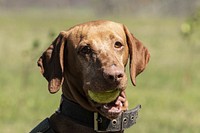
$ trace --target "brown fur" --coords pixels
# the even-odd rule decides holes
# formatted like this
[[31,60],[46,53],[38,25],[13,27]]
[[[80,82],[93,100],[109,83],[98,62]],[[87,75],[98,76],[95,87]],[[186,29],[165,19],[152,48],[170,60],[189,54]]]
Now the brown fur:
[[[121,91],[120,95],[116,101],[123,104],[122,110],[127,110],[128,104],[125,94],[125,89],[127,85],[127,77],[125,73],[125,67],[128,61],[128,57],[130,57],[130,74],[133,85],[137,84],[136,83],[135,77],[144,70],[149,60],[150,56],[148,51],[139,40],[134,37],[124,25],[109,21],[93,21],[75,26],[66,31],[62,31],[50,46],[43,54],[38,61],[38,63],[42,73],[49,83],[48,86],[50,93],[56,93],[62,85],[63,95],[70,100],[76,102],[84,108],[91,111],[96,111],[110,119],[116,118],[121,113],[113,113],[111,114],[107,111],[98,108],[103,105],[94,103],[88,96],[88,89],[98,92],[106,91],[112,89],[117,88]],[[60,114],[53,114],[51,118],[51,122],[55,130],[59,133],[73,132],[94,133],[93,129],[88,128],[75,123]]]

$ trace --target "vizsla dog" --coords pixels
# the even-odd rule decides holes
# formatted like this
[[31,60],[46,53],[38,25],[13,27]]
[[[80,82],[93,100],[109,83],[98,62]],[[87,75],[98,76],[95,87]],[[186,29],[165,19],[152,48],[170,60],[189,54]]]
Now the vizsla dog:
[[[119,117],[122,118],[122,114],[128,112],[128,104],[125,92],[127,84],[127,77],[125,73],[125,66],[127,65],[129,57],[130,69],[130,76],[133,85],[136,85],[136,76],[144,70],[149,60],[150,55],[146,47],[130,33],[126,26],[122,24],[110,21],[99,20],[85,23],[75,26],[66,31],[62,31],[49,47],[43,54],[38,61],[38,65],[41,69],[41,72],[48,82],[48,88],[51,93],[56,93],[62,86],[62,98],[60,108],[49,118],[43,122],[35,129],[31,132],[62,133],[95,133],[100,131],[105,133],[112,132],[120,133],[124,132],[125,126],[122,127],[121,120],[117,121]],[[95,100],[95,97],[90,96],[89,91],[96,95],[105,94],[105,95],[110,92],[118,92],[114,100],[108,102],[108,103]],[[106,125],[111,121],[113,125],[111,129],[106,129]],[[127,124],[129,120],[123,116],[123,121]],[[99,99],[105,101],[109,99]],[[131,117],[130,120],[135,118]]]

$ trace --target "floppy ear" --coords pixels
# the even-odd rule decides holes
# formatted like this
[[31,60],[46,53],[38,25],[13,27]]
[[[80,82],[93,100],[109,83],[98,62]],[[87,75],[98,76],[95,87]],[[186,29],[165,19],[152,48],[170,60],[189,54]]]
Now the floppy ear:
[[139,40],[134,37],[132,33],[130,33],[128,29],[124,25],[124,29],[126,36],[126,40],[129,48],[130,60],[130,65],[129,65],[131,80],[133,85],[135,86],[136,84],[136,76],[140,74],[146,67],[146,66],[149,61],[150,55],[147,48],[144,46],[143,45]]
[[39,59],[37,63],[40,68],[41,72],[48,82],[48,88],[51,94],[52,93],[56,93],[59,89],[62,84],[63,80],[63,67],[64,46],[67,39],[67,35],[65,31],[62,31],[58,36],[53,42],[42,55]]

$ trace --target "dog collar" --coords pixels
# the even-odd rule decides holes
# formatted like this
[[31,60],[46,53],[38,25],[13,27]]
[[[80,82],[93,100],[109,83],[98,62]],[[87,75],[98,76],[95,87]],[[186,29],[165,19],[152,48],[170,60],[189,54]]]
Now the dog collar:
[[86,126],[92,128],[97,132],[109,132],[122,131],[130,127],[136,123],[136,120],[138,116],[138,112],[140,108],[141,110],[141,105],[139,105],[134,108],[130,110],[124,111],[120,116],[115,119],[111,120],[107,118],[96,112],[92,112],[85,109],[78,104],[73,102],[62,96],[60,108],[58,109],[57,113],[60,113],[74,121],[84,126]]

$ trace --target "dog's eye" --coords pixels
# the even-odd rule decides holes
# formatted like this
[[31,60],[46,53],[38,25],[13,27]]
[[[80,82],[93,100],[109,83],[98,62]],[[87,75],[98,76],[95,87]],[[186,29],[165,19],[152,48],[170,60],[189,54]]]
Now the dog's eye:
[[115,41],[114,47],[118,49],[123,47],[122,43],[118,41],[116,43]]
[[81,48],[81,53],[86,54],[90,54],[92,51],[90,47],[89,46],[85,46]]

